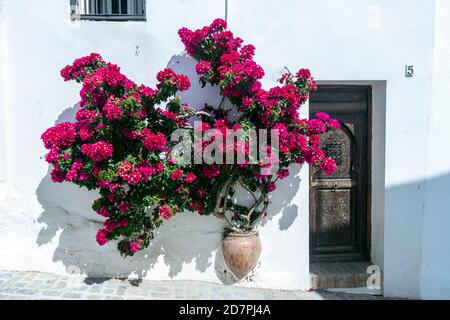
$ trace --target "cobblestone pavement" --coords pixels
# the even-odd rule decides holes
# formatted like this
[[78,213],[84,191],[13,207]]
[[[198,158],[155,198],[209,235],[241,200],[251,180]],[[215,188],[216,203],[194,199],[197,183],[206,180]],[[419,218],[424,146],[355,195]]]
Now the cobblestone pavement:
[[14,272],[0,271],[0,300],[9,299],[19,300],[50,299],[84,299],[95,300],[100,299],[109,300],[116,299],[120,300],[127,299],[137,300],[148,299],[226,299],[233,300],[238,299],[249,300],[285,299],[312,300],[333,299],[337,300],[368,299],[382,299],[384,297],[366,294],[356,294],[340,292],[318,291],[307,292],[303,291],[262,289],[258,288],[246,288],[234,286],[193,281],[164,281],[105,279],[96,279],[71,275],[64,276],[44,273],[30,272]]

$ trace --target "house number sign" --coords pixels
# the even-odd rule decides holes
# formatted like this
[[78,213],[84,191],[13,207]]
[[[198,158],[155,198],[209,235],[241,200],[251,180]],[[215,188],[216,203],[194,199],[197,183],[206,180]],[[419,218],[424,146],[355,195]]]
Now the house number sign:
[[405,77],[413,77],[414,71],[414,66],[412,65],[405,65]]

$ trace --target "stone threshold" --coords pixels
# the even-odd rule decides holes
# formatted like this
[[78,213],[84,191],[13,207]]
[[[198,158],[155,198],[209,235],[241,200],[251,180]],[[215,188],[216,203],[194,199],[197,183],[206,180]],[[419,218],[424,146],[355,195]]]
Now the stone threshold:
[[367,268],[373,263],[367,262],[322,262],[320,263],[314,263],[310,264],[310,283],[311,289],[333,289],[342,291],[343,289],[350,288],[359,289],[355,291],[364,291],[365,294],[372,293],[378,294],[382,293],[382,289],[371,289],[367,288],[367,280],[370,275],[367,271]]

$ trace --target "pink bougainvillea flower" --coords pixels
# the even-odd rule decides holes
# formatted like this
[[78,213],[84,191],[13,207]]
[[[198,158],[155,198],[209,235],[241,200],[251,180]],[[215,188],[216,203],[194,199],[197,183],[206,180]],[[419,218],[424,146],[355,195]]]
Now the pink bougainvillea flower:
[[325,132],[326,130],[326,128],[323,122],[317,119],[311,119],[313,120],[309,120],[308,123],[307,129],[309,134],[320,134]]
[[138,251],[142,249],[141,244],[136,241],[133,241],[129,243],[130,250],[132,253],[136,253]]
[[102,110],[105,114],[107,119],[110,121],[119,120],[122,115],[122,108],[116,104],[114,95],[107,100],[107,101]]
[[118,169],[118,176],[124,179],[133,171],[133,164],[129,162],[125,161],[123,161],[119,164]]
[[277,174],[280,179],[284,179],[289,176],[289,171],[290,170],[286,169],[283,168],[279,170],[278,173],[279,174]]
[[93,137],[94,133],[94,130],[89,126],[91,125],[87,124],[80,127],[79,132],[80,139],[84,141],[89,139]]
[[163,83],[167,81],[171,83],[176,86],[178,90],[183,91],[189,89],[190,85],[190,83],[189,79],[186,75],[180,74],[176,74],[172,69],[168,68],[161,70],[157,75],[157,79],[160,83],[156,87],[161,88]]
[[[88,189],[98,189],[100,196],[93,204],[94,210],[106,219],[102,228],[97,232],[96,239],[100,246],[111,240],[118,240],[118,248],[124,256],[131,255],[148,246],[155,230],[162,222],[183,211],[196,211],[200,214],[208,215],[225,203],[237,213],[230,218],[230,226],[247,230],[266,213],[266,209],[251,215],[250,220],[244,216],[235,203],[223,202],[235,192],[237,179],[251,190],[259,190],[262,197],[276,190],[275,180],[279,183],[289,175],[288,165],[307,163],[329,174],[336,170],[336,162],[326,156],[321,147],[322,134],[331,133],[342,124],[322,111],[309,120],[301,117],[300,108],[307,100],[311,91],[318,89],[309,69],[303,68],[293,73],[289,71],[282,74],[275,86],[265,89],[261,85],[266,71],[254,60],[255,46],[246,43],[227,29],[227,22],[216,18],[212,23],[196,30],[181,28],[178,33],[187,53],[196,60],[195,69],[202,86],[209,85],[217,87],[220,95],[219,105],[191,106],[184,103],[178,92],[189,89],[191,84],[188,76],[166,68],[156,74],[157,82],[155,89],[135,83],[122,73],[118,66],[105,61],[96,53],[77,59],[60,71],[64,80],[73,80],[81,84],[80,99],[74,122],[59,123],[46,130],[41,137],[47,150],[45,160],[52,165],[51,180],[57,183],[67,181]],[[217,152],[243,152],[245,160],[236,165],[213,163],[177,163],[172,133],[180,128],[191,134],[200,135],[205,139],[192,143],[193,155],[204,152],[212,142],[217,142]],[[261,129],[268,130],[267,148],[256,156],[250,153],[250,143],[259,143],[262,137],[250,134]],[[223,199],[217,199],[218,192],[227,181],[234,182]],[[222,142],[216,137],[204,137],[212,129],[224,136]],[[236,130],[244,140],[235,141],[235,134]],[[191,120],[201,121],[201,125],[191,126]],[[278,136],[278,145],[271,138]],[[232,144],[224,143],[231,138]]]
[[107,233],[105,229],[99,229],[96,236],[96,240],[99,245],[102,246],[108,242]]
[[209,62],[207,61],[199,61],[196,66],[195,68],[197,73],[198,74],[202,75],[207,73],[211,68],[211,66]]
[[135,185],[142,181],[142,176],[140,172],[138,171],[134,171],[132,172],[126,176],[125,180],[127,181],[129,185]]
[[99,162],[103,160],[111,157],[113,153],[113,148],[112,144],[105,141],[100,141],[95,143],[89,144],[83,144],[81,148],[82,153],[86,155],[93,160]]
[[147,128],[144,128],[141,132],[141,138],[143,139],[143,143],[144,147],[148,149],[150,151],[159,151],[163,150],[166,146],[167,142],[166,138],[164,134],[160,132],[154,133]]
[[46,148],[50,149],[54,147],[58,148],[71,146],[75,141],[76,135],[75,124],[68,122],[64,122],[48,129],[41,135],[41,139],[42,139]]
[[334,119],[329,119],[326,123],[328,127],[335,129],[339,129],[341,126],[340,122],[338,120]]
[[337,168],[336,163],[333,159],[325,157],[326,158],[323,158],[321,163],[320,165],[320,169],[324,170],[328,175],[331,175]]
[[45,160],[50,163],[52,163],[57,162],[60,158],[61,157],[59,153],[57,148],[52,148],[49,153],[45,156]]
[[51,180],[56,183],[60,183],[64,181],[65,179],[65,172],[61,171],[58,167],[54,167],[54,168],[51,173]]
[[268,183],[267,188],[268,192],[272,192],[276,189],[276,185],[275,182],[272,181]]
[[195,181],[197,178],[195,174],[191,172],[187,173],[185,179],[183,180],[187,183],[190,183]]
[[299,69],[297,73],[296,74],[297,77],[299,77],[307,79],[311,78],[311,73],[309,69]]
[[172,210],[166,205],[161,205],[163,206],[160,206],[158,210],[159,210],[159,216],[167,220],[171,217],[172,213]]
[[181,169],[177,169],[170,175],[172,176],[170,176],[173,181],[176,181],[180,180],[183,174],[183,171]]
[[125,213],[126,212],[129,210],[129,203],[125,201],[122,201],[118,206],[117,208],[121,211]]
[[104,217],[109,217],[110,215],[110,213],[107,207],[103,206],[98,210],[98,214]]
[[220,174],[221,171],[219,167],[215,164],[211,164],[203,167],[203,173],[207,178],[212,179],[216,177]]
[[329,114],[328,114],[324,112],[319,112],[315,114],[315,118],[324,122],[330,120],[330,118]]

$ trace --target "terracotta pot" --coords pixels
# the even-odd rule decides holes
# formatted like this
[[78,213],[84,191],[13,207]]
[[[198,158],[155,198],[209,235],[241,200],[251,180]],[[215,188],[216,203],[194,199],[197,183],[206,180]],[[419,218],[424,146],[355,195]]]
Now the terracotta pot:
[[226,264],[236,278],[241,279],[245,277],[257,264],[261,251],[261,243],[257,232],[243,233],[236,233],[233,232],[225,234],[222,245],[223,256]]

